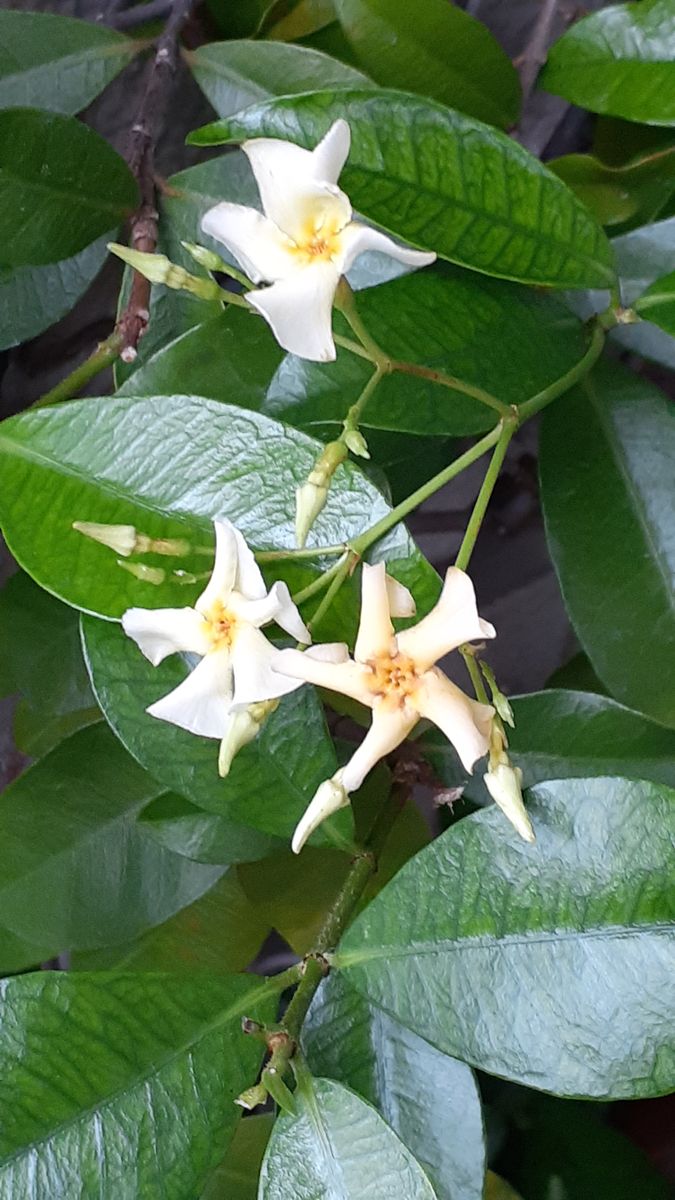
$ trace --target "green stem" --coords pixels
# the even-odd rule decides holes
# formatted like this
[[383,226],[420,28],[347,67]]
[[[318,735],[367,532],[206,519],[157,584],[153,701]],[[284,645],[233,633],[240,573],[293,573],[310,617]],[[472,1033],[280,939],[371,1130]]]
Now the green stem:
[[361,416],[369,400],[383,377],[383,372],[380,366],[376,365],[375,369],[369,380],[368,380],[356,402],[349,409],[343,423],[343,433],[342,440],[344,440],[344,434],[350,431],[358,429]]
[[347,282],[346,278],[342,277],[339,284],[334,304],[343,315],[358,340],[372,361],[386,371],[389,366],[389,357],[383,349],[374,340],[359,315],[353,291]]
[[334,333],[333,338],[336,345],[346,349],[357,356],[370,362],[374,361],[371,355],[361,344],[343,336]]
[[298,549],[255,552],[255,557],[258,562],[262,563],[289,560],[296,560],[309,559],[341,555],[347,550],[345,543],[332,545]]
[[503,418],[510,415],[511,409],[496,397],[478,386],[474,385],[435,369],[405,361],[391,360],[389,370],[425,379],[433,383],[458,391],[471,397],[495,411]]
[[484,685],[479,668],[474,656],[473,649],[460,647],[460,651],[473,685],[476,697],[481,703],[490,704]]
[[602,353],[606,334],[602,326],[596,319],[593,323],[590,341],[585,354],[573,368],[548,387],[518,406],[518,422],[520,425],[568,390],[576,383],[587,375]]
[[515,431],[514,423],[504,425],[479,492],[455,562],[455,566],[466,571],[472,553],[495,485],[511,439]]
[[[327,591],[312,618],[307,624],[310,631],[313,632],[331,606],[343,583],[355,566],[360,556],[351,549],[335,568],[330,569],[331,580]],[[297,595],[294,601],[298,602]]]
[[302,590],[293,595],[292,599],[296,605],[303,602],[324,589],[331,581],[335,577],[342,572],[344,566],[349,557],[349,551],[343,547],[344,557],[314,580]]
[[121,353],[123,342],[121,335],[115,330],[108,338],[104,340],[90,356],[57,385],[33,403],[32,407],[40,407],[71,399],[78,394],[87,383],[103,370],[115,362]]

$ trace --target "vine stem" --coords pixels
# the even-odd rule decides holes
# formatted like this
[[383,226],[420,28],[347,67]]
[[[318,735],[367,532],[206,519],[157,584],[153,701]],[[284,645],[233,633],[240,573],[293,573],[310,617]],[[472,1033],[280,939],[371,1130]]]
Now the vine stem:
[[511,439],[515,431],[515,426],[512,422],[504,425],[479,492],[454,565],[461,570],[466,571],[494,488]]
[[31,407],[35,408],[48,405],[72,398],[94,377],[117,360],[121,353],[123,341],[120,333],[116,329],[108,338],[103,341],[91,355],[53,388],[34,402]]
[[458,378],[432,368],[405,361],[391,360],[389,370],[425,379],[433,383],[458,391],[475,399],[498,413],[502,417],[506,417],[510,412],[510,408],[496,397],[478,386],[466,382]]
[[317,546],[308,548],[270,551],[255,551],[255,559],[261,563],[289,560],[299,560],[341,555],[348,549],[345,543],[324,546]]

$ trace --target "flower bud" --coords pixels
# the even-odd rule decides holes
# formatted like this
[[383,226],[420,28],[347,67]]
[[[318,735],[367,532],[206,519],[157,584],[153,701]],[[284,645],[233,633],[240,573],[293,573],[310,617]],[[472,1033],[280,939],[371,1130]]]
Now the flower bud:
[[326,446],[314,464],[305,484],[301,485],[296,492],[296,541],[299,548],[303,548],[314,522],[326,503],[330,481],[337,467],[346,457],[348,452],[347,447],[342,441],[333,441]]
[[349,429],[344,431],[343,438],[344,442],[350,451],[356,455],[369,460],[370,455],[365,438],[359,430],[355,429]]
[[104,524],[92,522],[82,522],[76,521],[72,523],[72,528],[83,535],[108,547],[121,556],[128,557],[135,551],[137,542],[137,532],[134,526],[128,525]]
[[512,728],[516,725],[512,708],[507,698],[499,688],[494,674],[491,668],[483,660],[479,660],[479,665],[482,673],[490,689],[492,703],[501,719]]
[[530,843],[534,842],[535,836],[530,820],[524,805],[521,791],[522,771],[518,768],[512,766],[504,754],[504,761],[492,764],[483,779],[489,792],[495,802],[523,839]]
[[218,760],[218,771],[221,778],[226,778],[229,773],[233,760],[238,751],[255,739],[267,718],[275,711],[279,704],[279,700],[275,699],[252,704],[238,711],[231,713],[228,720],[228,726],[220,745]]
[[175,290],[185,290],[204,300],[220,299],[222,289],[212,280],[193,276],[182,267],[174,263],[162,254],[141,252],[115,243],[109,243],[107,248],[114,254],[154,284],[161,284]]
[[210,272],[226,272],[230,269],[228,265],[219,255],[205,247],[197,244],[186,241],[181,241],[181,245],[191,256],[196,262]]
[[160,585],[166,580],[166,571],[161,568],[152,567],[142,563],[133,563],[117,559],[117,565],[121,567],[140,581],[146,583],[156,585]]
[[341,781],[343,772],[340,768],[333,777],[323,782],[319,787],[295,830],[292,841],[292,849],[297,855],[311,835],[328,816],[349,804],[349,796]]

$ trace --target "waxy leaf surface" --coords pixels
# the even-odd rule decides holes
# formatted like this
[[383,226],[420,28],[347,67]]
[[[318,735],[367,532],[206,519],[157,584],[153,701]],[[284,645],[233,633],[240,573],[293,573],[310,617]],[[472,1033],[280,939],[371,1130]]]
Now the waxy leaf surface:
[[[198,862],[216,864],[227,864],[238,860],[237,850],[239,841],[231,821],[218,813],[206,811],[182,797],[172,793],[164,793],[148,805],[139,816],[139,821],[145,832],[156,839],[169,850]],[[275,838],[261,834],[256,837],[247,836],[246,841],[249,845],[249,852],[244,854],[245,858],[257,859],[281,847]]]
[[312,148],[339,116],[349,120],[353,147],[339,182],[359,213],[410,243],[475,270],[507,278],[561,287],[608,286],[613,279],[612,252],[599,226],[572,193],[537,160],[502,133],[433,102],[396,91],[313,92],[300,97],[275,100],[253,106],[234,117],[197,130],[188,139],[195,144],[210,145],[264,136],[281,137]]
[[672,840],[675,829],[675,792],[657,785],[615,779],[564,780],[535,787],[528,795],[528,807],[537,839],[533,846],[521,841],[495,806],[460,821],[408,863],[350,927],[336,957],[349,983],[373,1003],[446,1053],[517,1082],[564,1095],[598,1098],[645,1097],[669,1092],[675,1082],[675,1046],[671,1016],[675,997],[675,937],[673,933]]
[[23,267],[0,269],[0,350],[19,344],[36,336],[69,312],[98,273],[106,256],[106,244],[113,234],[109,233],[86,247],[73,257],[41,267]]

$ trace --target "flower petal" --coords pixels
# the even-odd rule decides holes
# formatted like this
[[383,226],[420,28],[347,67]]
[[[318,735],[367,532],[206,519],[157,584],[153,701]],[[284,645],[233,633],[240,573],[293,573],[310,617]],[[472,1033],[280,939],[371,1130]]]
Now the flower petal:
[[389,598],[384,562],[373,565],[364,563],[362,569],[360,622],[355,647],[355,659],[359,662],[366,662],[377,655],[389,653],[394,647],[393,640],[394,632],[390,617]]
[[321,657],[315,652],[327,650],[326,646],[312,648],[304,652],[292,649],[285,649],[278,652],[275,669],[294,678],[318,685],[348,696],[372,708],[374,696],[367,686],[367,672],[358,664],[349,659],[340,661],[326,656]]
[[535,840],[535,836],[529,816],[524,805],[521,788],[522,780],[522,772],[508,763],[499,763],[484,775],[484,781],[491,796],[522,838],[532,844]]
[[239,707],[253,703],[272,699],[289,693],[301,686],[302,681],[281,672],[279,661],[282,653],[274,647],[260,630],[249,624],[241,623],[237,628],[231,650],[231,659],[234,676],[234,693],[232,701],[233,707]]
[[226,729],[232,700],[232,672],[229,650],[211,650],[179,686],[146,710],[150,715],[171,723],[198,735],[218,739],[222,738]]
[[395,618],[406,618],[414,616],[416,612],[416,601],[407,587],[391,576],[386,574],[386,585],[390,617]]
[[255,209],[227,202],[222,202],[207,211],[202,219],[201,230],[224,245],[236,259],[246,274],[254,283],[271,282],[285,277],[294,267],[293,245],[290,240],[273,221],[264,216]]
[[228,520],[214,520],[215,540],[215,556],[213,570],[208,584],[195,603],[196,610],[207,614],[216,601],[226,602],[236,582],[238,562],[237,542],[234,528]]
[[264,212],[278,227],[295,240],[298,229],[304,221],[304,202],[308,196],[340,197],[344,204],[345,217],[341,222],[342,227],[351,219],[351,208],[347,198],[336,186],[339,175],[349,150],[350,133],[346,122],[337,121],[313,151],[306,150],[290,142],[279,139],[262,138],[245,141],[242,147],[249,159],[258,188]]
[[420,715],[434,722],[442,731],[454,747],[465,769],[470,773],[476,761],[487,753],[494,710],[492,706],[482,704],[468,697],[438,669],[432,669],[425,673],[415,697],[415,703]]
[[346,790],[351,793],[359,788],[367,775],[376,763],[401,744],[418,722],[418,715],[416,711],[407,706],[392,708],[377,706],[373,711],[372,724],[361,744],[343,769],[342,782]]
[[398,261],[412,267],[423,267],[435,262],[437,255],[433,252],[423,252],[399,245],[383,233],[359,222],[352,221],[341,233],[341,243],[342,255],[339,266],[342,274],[348,271],[360,254],[369,251],[375,251],[384,253]]
[[277,580],[264,598],[251,600],[233,595],[230,601],[230,609],[244,621],[258,628],[273,620],[284,630],[299,641],[309,644],[311,640],[311,635],[291,598],[287,585],[283,582]]
[[292,840],[292,849],[297,855],[311,835],[326,818],[350,803],[347,793],[341,782],[342,771],[338,770],[332,778],[324,781],[319,787],[309,805],[295,829]]
[[332,333],[332,305],[340,274],[333,263],[318,262],[309,266],[299,267],[285,280],[262,290],[252,291],[246,294],[246,300],[268,321],[279,344],[288,351],[311,361],[326,362],[335,360],[336,354]]
[[333,124],[324,137],[317,145],[311,153],[313,170],[315,179],[333,184],[337,183],[350,151],[351,133],[349,125],[345,119],[339,118]]
[[203,655],[207,653],[210,643],[207,624],[202,616],[193,608],[147,610],[140,608],[133,608],[126,611],[122,618],[124,632],[135,641],[146,658],[155,666],[170,654],[186,651]]
[[419,668],[426,669],[447,653],[468,641],[496,636],[493,626],[479,618],[473,585],[468,575],[459,569],[452,567],[447,571],[441,595],[434,609],[415,626],[400,633],[397,638],[399,650],[411,658]]

